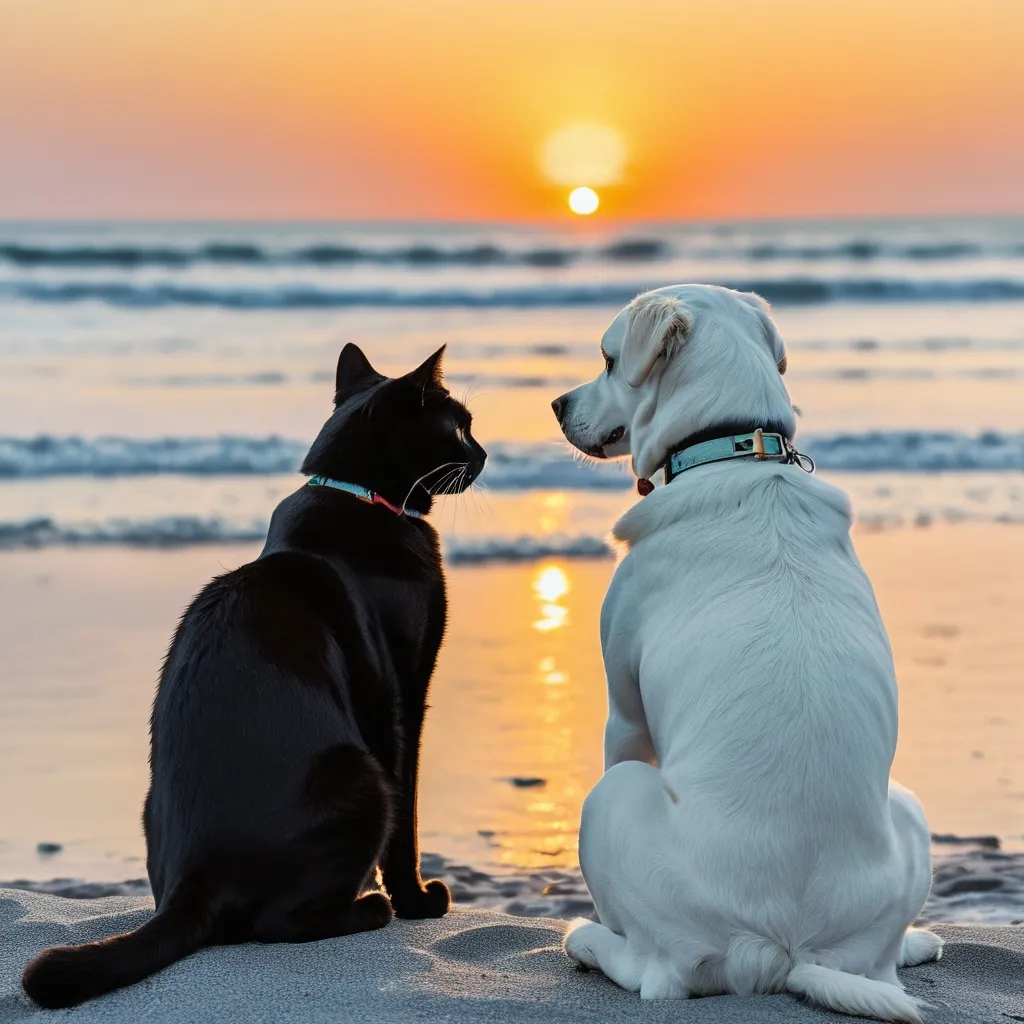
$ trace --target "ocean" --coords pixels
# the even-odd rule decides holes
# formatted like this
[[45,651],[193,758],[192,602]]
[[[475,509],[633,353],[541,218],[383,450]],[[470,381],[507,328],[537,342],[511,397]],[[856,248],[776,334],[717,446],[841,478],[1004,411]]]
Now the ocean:
[[[469,404],[490,459],[478,488],[442,502],[434,516],[452,572],[453,622],[440,672],[459,677],[439,679],[433,722],[451,715],[445,758],[457,730],[479,730],[464,787],[488,781],[470,802],[476,818],[500,805],[500,820],[473,821],[447,798],[424,796],[428,849],[501,868],[572,865],[578,804],[599,768],[604,694],[595,630],[599,598],[612,567],[608,528],[635,495],[627,466],[578,462],[559,435],[550,399],[600,372],[599,335],[618,309],[645,288],[692,280],[756,291],[770,301],[790,356],[786,382],[801,414],[797,441],[823,475],[850,492],[859,539],[922,537],[928,530],[999,529],[999,547],[1019,552],[1024,538],[1024,384],[1024,221],[1005,219],[896,222],[574,226],[0,224],[0,580],[7,672],[0,686],[0,733],[10,740],[0,762],[10,814],[0,832],[0,874],[115,876],[142,851],[136,814],[145,782],[145,711],[173,619],[208,575],[257,551],[274,504],[302,482],[295,471],[330,407],[335,360],[343,343],[357,341],[382,373],[402,374],[444,343],[447,381]],[[1024,841],[1024,764],[992,768],[989,828],[1007,840]],[[529,677],[552,700],[546,712],[515,733],[513,703]],[[82,783],[84,755],[122,800],[77,817],[76,805],[100,798]],[[113,715],[94,745],[77,733],[72,757],[66,739],[102,705]],[[428,736],[426,778],[443,787],[446,768]],[[78,627],[97,607],[109,612],[88,637]],[[940,809],[937,818],[955,828],[978,817]],[[1024,747],[1024,721],[1009,716],[1011,744]],[[55,862],[35,847],[51,838],[62,850]],[[457,703],[487,710],[468,720]],[[129,825],[112,824],[135,805]],[[62,627],[42,629],[51,614]]]
[[[345,341],[357,341],[384,372],[401,373],[445,342],[447,375],[457,393],[468,395],[491,459],[483,482],[491,513],[445,511],[441,523],[453,561],[596,553],[603,550],[609,512],[632,486],[623,466],[582,466],[560,440],[549,406],[552,397],[597,373],[599,335],[617,308],[647,287],[692,280],[756,290],[771,302],[790,351],[788,385],[801,412],[800,445],[853,492],[859,521],[877,527],[942,519],[1017,520],[1024,517],[1022,400],[1024,375],[1024,221],[939,222],[901,223],[639,226],[602,235],[522,228],[270,226],[1,226],[0,231],[0,548],[95,544],[167,545],[260,538],[274,501],[293,487],[301,455],[328,410],[336,354]],[[570,495],[556,523],[528,497],[552,490]]]

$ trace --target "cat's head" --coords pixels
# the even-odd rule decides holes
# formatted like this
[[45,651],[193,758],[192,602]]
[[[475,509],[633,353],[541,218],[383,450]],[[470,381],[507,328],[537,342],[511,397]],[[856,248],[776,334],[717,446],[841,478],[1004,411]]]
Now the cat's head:
[[433,495],[459,493],[471,485],[482,471],[487,454],[471,435],[472,414],[445,388],[441,366],[444,345],[415,369],[401,377],[389,378],[376,371],[358,346],[350,343],[343,348],[337,364],[333,413],[325,423],[301,467],[304,474],[317,474],[370,488],[396,506],[423,512],[429,511]]

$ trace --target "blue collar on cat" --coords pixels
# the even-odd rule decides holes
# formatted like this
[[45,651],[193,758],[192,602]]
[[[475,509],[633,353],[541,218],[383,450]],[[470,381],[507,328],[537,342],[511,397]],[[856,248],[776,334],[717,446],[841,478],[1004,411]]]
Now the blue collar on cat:
[[739,458],[751,458],[761,461],[776,461],[799,466],[807,472],[814,471],[814,462],[810,457],[799,453],[790,441],[781,434],[764,432],[759,428],[753,432],[712,439],[670,453],[666,467],[666,483],[681,473],[704,464]]
[[422,518],[424,514],[414,509],[399,507],[389,502],[379,494],[360,485],[339,481],[320,475],[314,475],[309,478],[308,487],[325,487],[345,492],[367,503],[382,505],[397,515],[404,515],[416,518]]

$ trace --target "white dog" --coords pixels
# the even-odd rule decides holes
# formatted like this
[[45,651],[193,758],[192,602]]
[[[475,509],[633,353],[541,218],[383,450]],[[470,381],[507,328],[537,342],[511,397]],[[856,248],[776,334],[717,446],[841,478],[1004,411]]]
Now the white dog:
[[922,1004],[904,993],[895,968],[938,958],[942,939],[911,926],[925,902],[931,879],[929,828],[918,800],[888,778],[897,738],[897,688],[888,640],[870,584],[851,545],[849,504],[842,492],[807,473],[791,444],[795,418],[782,376],[785,348],[761,298],[711,286],[685,285],[644,293],[617,316],[603,337],[604,372],[596,379],[552,403],[569,442],[594,457],[631,456],[641,486],[668,463],[667,483],[640,501],[617,522],[613,533],[628,547],[603,602],[601,629],[610,705],[605,740],[605,773],[584,802],[579,856],[601,923],[577,921],[564,942],[569,956],[647,999],[734,993],[796,992],[833,1011],[917,1023]]

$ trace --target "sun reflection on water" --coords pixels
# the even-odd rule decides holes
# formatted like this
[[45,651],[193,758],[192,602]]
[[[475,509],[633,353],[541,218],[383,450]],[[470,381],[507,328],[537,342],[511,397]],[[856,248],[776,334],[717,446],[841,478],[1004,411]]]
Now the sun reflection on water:
[[553,602],[569,592],[570,586],[567,575],[559,565],[550,564],[540,568],[533,582],[534,591],[541,599],[547,602]]
[[564,528],[568,503],[566,495],[562,492],[553,492],[544,496],[541,502],[541,511],[538,525],[541,531],[548,534],[556,532],[559,528]]
[[453,637],[476,631],[481,642],[446,645],[434,684],[431,718],[424,745],[421,828],[423,846],[495,871],[562,869],[577,864],[577,834],[581,803],[601,771],[605,691],[596,624],[611,568],[607,562],[576,562],[554,558],[530,565],[503,566],[485,573],[458,568],[450,574]]
[[550,655],[541,659],[538,668],[542,681],[548,685],[562,685],[566,683],[568,679],[567,673],[557,670],[555,658]]
[[568,608],[557,602],[570,591],[570,583],[564,570],[557,565],[551,564],[540,567],[532,583],[535,596],[541,603],[540,609],[541,617],[533,622],[534,629],[540,632],[548,632],[565,626],[568,622]]

